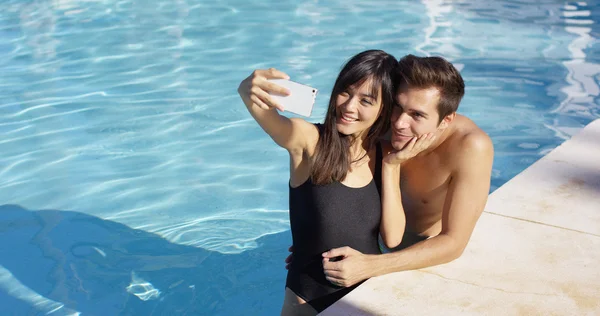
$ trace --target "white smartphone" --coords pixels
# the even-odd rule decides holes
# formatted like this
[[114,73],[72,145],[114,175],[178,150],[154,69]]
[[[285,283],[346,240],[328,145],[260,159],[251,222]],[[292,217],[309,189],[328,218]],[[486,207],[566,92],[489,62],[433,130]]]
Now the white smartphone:
[[315,88],[292,81],[284,79],[269,79],[270,82],[286,88],[290,91],[290,95],[286,96],[275,94],[270,94],[273,98],[283,106],[284,110],[306,117],[310,117],[315,101],[318,90]]

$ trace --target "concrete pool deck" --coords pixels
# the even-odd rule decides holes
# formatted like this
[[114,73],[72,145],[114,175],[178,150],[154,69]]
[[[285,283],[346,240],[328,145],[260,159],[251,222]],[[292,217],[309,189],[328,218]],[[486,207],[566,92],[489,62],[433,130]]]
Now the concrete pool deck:
[[370,279],[321,314],[326,316],[345,315],[600,315],[600,118],[588,125],[580,132],[492,193],[465,251],[459,259],[444,265],[418,270],[395,273]]

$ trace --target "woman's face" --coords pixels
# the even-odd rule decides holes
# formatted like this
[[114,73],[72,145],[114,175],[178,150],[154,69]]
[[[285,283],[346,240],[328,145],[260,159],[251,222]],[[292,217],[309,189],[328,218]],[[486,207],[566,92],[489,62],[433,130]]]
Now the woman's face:
[[362,83],[351,86],[341,93],[336,96],[336,125],[338,132],[347,135],[353,135],[357,137],[366,136],[369,130],[380,115],[382,107],[382,94],[381,87],[378,88],[377,96],[372,95],[372,79],[369,78]]

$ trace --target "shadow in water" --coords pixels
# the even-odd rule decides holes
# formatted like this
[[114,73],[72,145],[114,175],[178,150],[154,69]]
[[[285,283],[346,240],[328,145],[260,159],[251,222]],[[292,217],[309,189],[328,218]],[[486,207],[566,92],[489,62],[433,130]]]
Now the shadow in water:
[[2,205],[0,209],[0,305],[5,315],[65,315],[68,310],[79,312],[83,315],[244,315],[251,314],[270,315],[279,313],[283,298],[285,277],[284,261],[291,238],[289,232],[266,236],[258,240],[259,247],[239,254],[223,254],[198,248],[171,243],[157,235],[78,212],[49,210],[30,211],[16,205]]

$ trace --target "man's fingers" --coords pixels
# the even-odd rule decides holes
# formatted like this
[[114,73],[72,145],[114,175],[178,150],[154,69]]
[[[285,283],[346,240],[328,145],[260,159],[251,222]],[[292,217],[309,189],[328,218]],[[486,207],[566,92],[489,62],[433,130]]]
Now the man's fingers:
[[346,247],[342,247],[340,248],[334,248],[322,254],[323,257],[326,258],[331,258],[343,256],[347,255],[348,251],[348,248]]
[[341,271],[333,270],[324,270],[325,276],[327,277],[331,277],[335,278],[342,279],[342,273]]
[[343,279],[332,277],[326,276],[326,280],[333,284],[341,287],[345,287],[345,281]]
[[294,250],[293,245],[288,248],[289,253],[290,252],[292,252],[291,254],[289,254],[285,260],[286,266],[285,265],[286,270],[289,270],[291,263],[293,259],[293,251]]
[[329,261],[329,259],[328,258],[324,258],[322,261],[324,271],[341,271],[341,262]]

